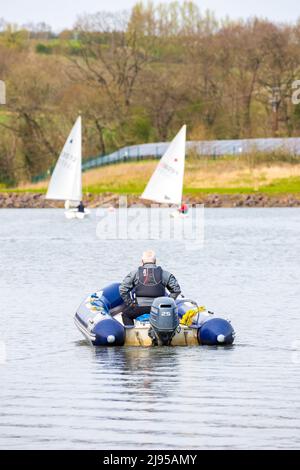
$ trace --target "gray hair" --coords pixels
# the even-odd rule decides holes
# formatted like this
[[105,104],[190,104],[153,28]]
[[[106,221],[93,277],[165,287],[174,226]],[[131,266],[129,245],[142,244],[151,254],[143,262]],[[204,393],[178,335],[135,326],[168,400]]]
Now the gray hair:
[[142,262],[143,264],[148,263],[156,263],[156,255],[154,251],[152,250],[146,250],[148,251],[144,251],[142,257]]

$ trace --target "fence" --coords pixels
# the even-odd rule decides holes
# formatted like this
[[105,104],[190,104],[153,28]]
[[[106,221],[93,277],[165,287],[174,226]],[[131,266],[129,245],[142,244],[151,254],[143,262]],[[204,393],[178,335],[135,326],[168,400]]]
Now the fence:
[[[225,155],[239,155],[255,150],[259,152],[269,152],[273,151],[284,150],[290,153],[300,156],[300,138],[271,138],[269,139],[251,139],[229,140],[207,141],[188,141],[186,145],[188,151],[192,149],[200,155],[215,157],[219,157]],[[149,157],[160,158],[164,153],[170,143],[166,143],[152,143],[140,145],[125,147],[117,151],[105,156],[100,156],[84,162],[82,166],[83,170],[85,170],[97,167],[126,161],[143,159]]]
[[[226,155],[236,156],[248,153],[252,151],[265,152],[279,151],[281,150],[300,157],[300,137],[298,138],[279,138],[257,139],[224,140],[208,141],[188,141],[186,145],[187,150],[194,150],[197,154],[214,158],[220,157]],[[160,158],[167,149],[169,142],[151,143],[125,147],[110,154],[91,158],[83,162],[82,167],[83,171],[107,165],[128,161],[141,160],[147,158]],[[41,181],[48,178],[52,171],[48,171],[33,178],[33,182]]]

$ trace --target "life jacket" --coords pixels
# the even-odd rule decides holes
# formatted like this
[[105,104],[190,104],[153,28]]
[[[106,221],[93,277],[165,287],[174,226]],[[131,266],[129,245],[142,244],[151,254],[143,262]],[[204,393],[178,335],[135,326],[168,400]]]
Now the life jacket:
[[138,283],[135,288],[136,297],[153,298],[160,297],[165,295],[165,288],[162,282],[163,272],[162,268],[160,266],[156,267],[157,266],[151,267],[141,266],[138,270]]
[[188,208],[187,204],[182,204],[180,208],[180,212],[184,214],[186,214],[188,212]]
[[78,210],[78,212],[83,213],[84,211],[84,206],[82,202],[81,201],[77,208]]

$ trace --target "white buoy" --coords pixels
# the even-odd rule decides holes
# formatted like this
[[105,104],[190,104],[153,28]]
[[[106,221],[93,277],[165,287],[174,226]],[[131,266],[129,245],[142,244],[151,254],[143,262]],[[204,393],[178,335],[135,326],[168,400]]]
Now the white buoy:
[[107,342],[110,343],[110,344],[115,342],[115,336],[113,335],[109,335],[107,338]]
[[225,339],[225,336],[223,334],[219,334],[217,337],[218,344],[219,343],[224,343]]

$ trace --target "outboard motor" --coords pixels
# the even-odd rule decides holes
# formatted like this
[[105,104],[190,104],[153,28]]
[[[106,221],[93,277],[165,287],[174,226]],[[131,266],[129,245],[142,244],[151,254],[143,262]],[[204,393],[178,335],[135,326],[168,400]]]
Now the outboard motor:
[[153,339],[153,344],[158,345],[170,345],[171,341],[177,330],[179,325],[179,320],[178,315],[177,306],[172,298],[168,297],[157,297],[153,302],[151,307],[150,318],[150,325],[149,336]]

